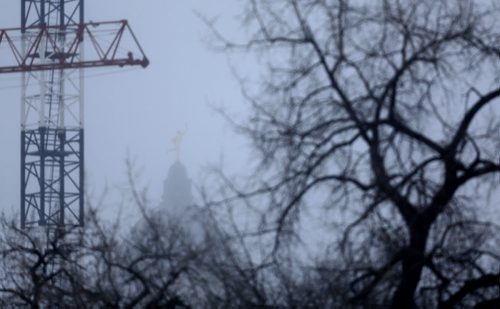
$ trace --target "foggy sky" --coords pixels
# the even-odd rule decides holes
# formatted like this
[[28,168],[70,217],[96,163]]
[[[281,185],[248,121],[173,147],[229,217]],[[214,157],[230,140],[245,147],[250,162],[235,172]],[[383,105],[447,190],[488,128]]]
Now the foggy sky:
[[[127,18],[152,64],[146,69],[138,68],[116,68],[90,69],[86,71],[85,90],[85,165],[87,192],[94,198],[101,194],[106,186],[110,189],[106,204],[112,208],[120,198],[119,188],[126,188],[126,176],[125,161],[128,151],[143,173],[139,185],[148,187],[149,196],[154,204],[159,201],[162,191],[162,185],[170,165],[175,161],[175,153],[168,150],[172,148],[171,140],[179,129],[188,128],[181,156],[192,178],[196,180],[204,165],[218,161],[223,155],[226,165],[239,166],[244,158],[238,151],[242,143],[231,133],[227,124],[209,105],[224,105],[236,111],[242,103],[240,91],[230,72],[226,55],[208,50],[206,41],[208,30],[194,12],[199,12],[208,16],[221,16],[223,28],[238,31],[238,23],[230,17],[238,13],[240,2],[232,0],[207,1],[203,0],[146,0],[86,0],[86,21],[119,20]],[[20,74],[0,75],[0,141],[2,149],[0,157],[0,182],[1,210],[7,213],[19,211],[20,145]],[[0,28],[20,27],[20,2],[14,0],[3,1],[0,10]]]

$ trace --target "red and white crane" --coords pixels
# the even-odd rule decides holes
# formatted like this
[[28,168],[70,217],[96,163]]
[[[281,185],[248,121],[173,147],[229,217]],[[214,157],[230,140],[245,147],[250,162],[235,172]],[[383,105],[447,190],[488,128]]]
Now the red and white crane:
[[84,69],[111,66],[149,66],[149,61],[126,20],[85,23],[84,18],[84,0],[21,0],[21,28],[0,29],[0,74],[21,73],[22,77],[21,112],[21,227],[26,228],[41,226],[61,228],[67,226],[83,226],[85,213],[84,202]]

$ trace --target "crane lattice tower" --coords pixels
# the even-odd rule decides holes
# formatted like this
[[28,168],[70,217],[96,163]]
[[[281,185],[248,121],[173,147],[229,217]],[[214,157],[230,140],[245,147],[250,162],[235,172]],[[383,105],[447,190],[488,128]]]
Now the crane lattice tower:
[[20,209],[22,229],[39,226],[50,227],[84,226],[84,69],[94,67],[117,66],[147,66],[149,62],[126,20],[91,23],[84,23],[84,0],[21,0],[21,27],[0,30],[0,48],[7,50],[0,61],[0,73],[22,73],[21,114],[21,201]]

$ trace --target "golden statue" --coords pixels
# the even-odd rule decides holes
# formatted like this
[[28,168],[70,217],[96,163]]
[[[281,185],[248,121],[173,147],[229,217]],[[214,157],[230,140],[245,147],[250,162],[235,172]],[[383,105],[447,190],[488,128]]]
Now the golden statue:
[[183,140],[187,130],[187,126],[183,131],[179,130],[177,132],[176,136],[171,140],[174,145],[174,149],[170,150],[176,152],[176,159],[179,160],[180,158],[180,153]]

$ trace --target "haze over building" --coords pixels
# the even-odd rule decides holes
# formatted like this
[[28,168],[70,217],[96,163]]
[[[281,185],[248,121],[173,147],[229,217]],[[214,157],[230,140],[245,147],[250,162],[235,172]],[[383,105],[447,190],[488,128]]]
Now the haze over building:
[[201,210],[194,202],[192,188],[192,181],[189,176],[186,166],[181,162],[181,149],[183,140],[186,133],[186,129],[183,131],[178,131],[176,135],[172,140],[174,147],[173,151],[176,153],[176,159],[173,164],[169,167],[168,172],[163,184],[163,191],[161,201],[154,212],[160,218],[170,224],[180,225],[194,240],[199,241],[203,238],[203,226],[200,214]]
[[169,167],[168,174],[164,182],[163,189],[163,193],[160,205],[159,206],[159,210],[164,211],[173,216],[182,216],[192,205],[193,200],[192,193],[192,184],[191,180],[188,176],[186,168],[181,161],[177,160]]

